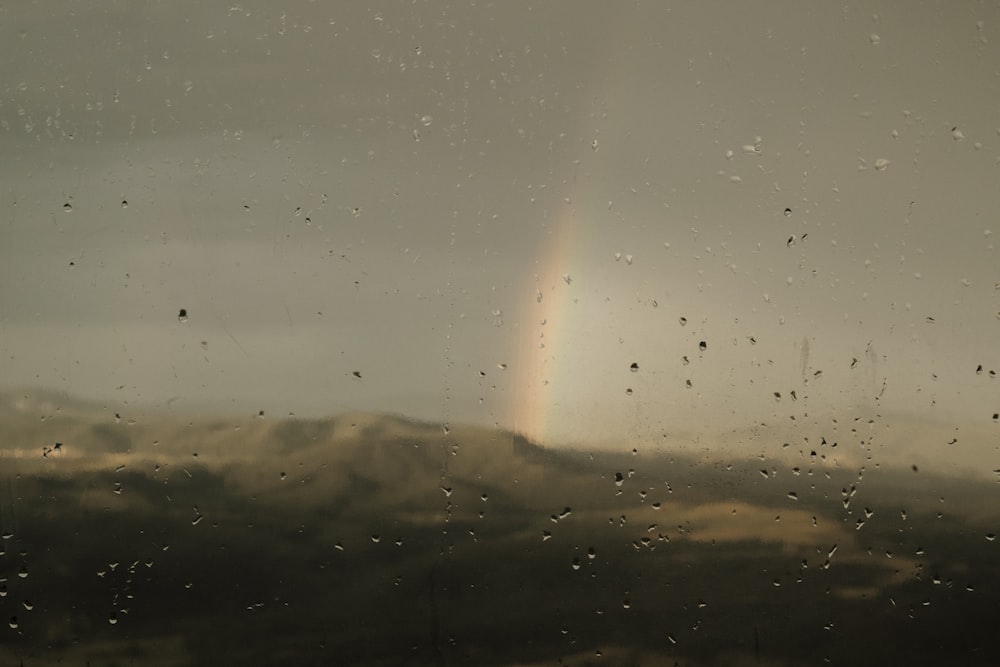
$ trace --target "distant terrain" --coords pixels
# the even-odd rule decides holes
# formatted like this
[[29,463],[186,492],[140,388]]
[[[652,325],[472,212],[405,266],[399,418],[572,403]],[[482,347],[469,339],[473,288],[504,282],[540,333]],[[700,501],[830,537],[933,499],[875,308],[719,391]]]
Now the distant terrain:
[[397,415],[349,414],[324,419],[191,417],[164,412],[130,415],[61,394],[11,391],[0,394],[0,665],[356,664],[361,665],[633,665],[996,664],[995,623],[1000,614],[999,485],[986,476],[962,477],[915,465],[875,465],[825,449],[785,451],[770,457],[726,443],[595,451],[542,447],[507,431],[412,421]]

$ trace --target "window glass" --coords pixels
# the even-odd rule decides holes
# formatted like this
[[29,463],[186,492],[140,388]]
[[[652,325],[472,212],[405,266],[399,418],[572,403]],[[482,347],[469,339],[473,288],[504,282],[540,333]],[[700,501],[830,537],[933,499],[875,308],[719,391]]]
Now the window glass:
[[1000,258],[995,247],[1000,194],[1000,11],[994,3],[452,2],[99,2],[0,5],[0,664],[397,664],[995,664],[1000,508]]

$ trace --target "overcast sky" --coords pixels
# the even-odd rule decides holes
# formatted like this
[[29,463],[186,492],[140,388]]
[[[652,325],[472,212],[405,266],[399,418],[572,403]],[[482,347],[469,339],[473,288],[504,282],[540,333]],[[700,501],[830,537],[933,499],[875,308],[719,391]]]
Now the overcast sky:
[[1000,10],[992,3],[583,3],[304,3],[90,2],[58,7],[17,2],[0,10],[0,384],[55,389],[110,403],[249,413],[320,415],[358,409],[513,427],[545,440],[655,438],[663,431],[696,433],[871,408],[986,429],[1000,406],[1000,291],[996,212],[1000,207]]

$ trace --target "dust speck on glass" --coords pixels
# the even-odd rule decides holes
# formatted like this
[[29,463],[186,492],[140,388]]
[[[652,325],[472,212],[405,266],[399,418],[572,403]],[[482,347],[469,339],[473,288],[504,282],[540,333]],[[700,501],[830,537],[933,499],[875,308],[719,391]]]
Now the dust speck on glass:
[[608,3],[580,0],[539,3],[120,2],[100,0],[68,6],[21,2],[0,6],[0,612],[0,665],[114,664],[611,665],[996,664],[995,625],[1000,612],[1000,263],[994,234],[1000,202],[1000,6],[985,2],[829,3]]

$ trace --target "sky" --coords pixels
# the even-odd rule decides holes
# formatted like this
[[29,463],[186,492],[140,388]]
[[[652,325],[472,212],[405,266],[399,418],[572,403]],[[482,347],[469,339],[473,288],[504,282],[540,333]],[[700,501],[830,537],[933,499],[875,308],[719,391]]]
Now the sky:
[[49,388],[115,406],[146,406],[183,411],[315,416],[358,410],[513,428],[543,442],[655,439],[666,433],[704,434],[874,410],[993,434],[999,409],[1000,261],[996,247],[1000,162],[1000,9],[987,3],[580,3],[247,3],[232,5],[93,2],[60,9],[19,3],[0,9],[0,313],[0,386]]

